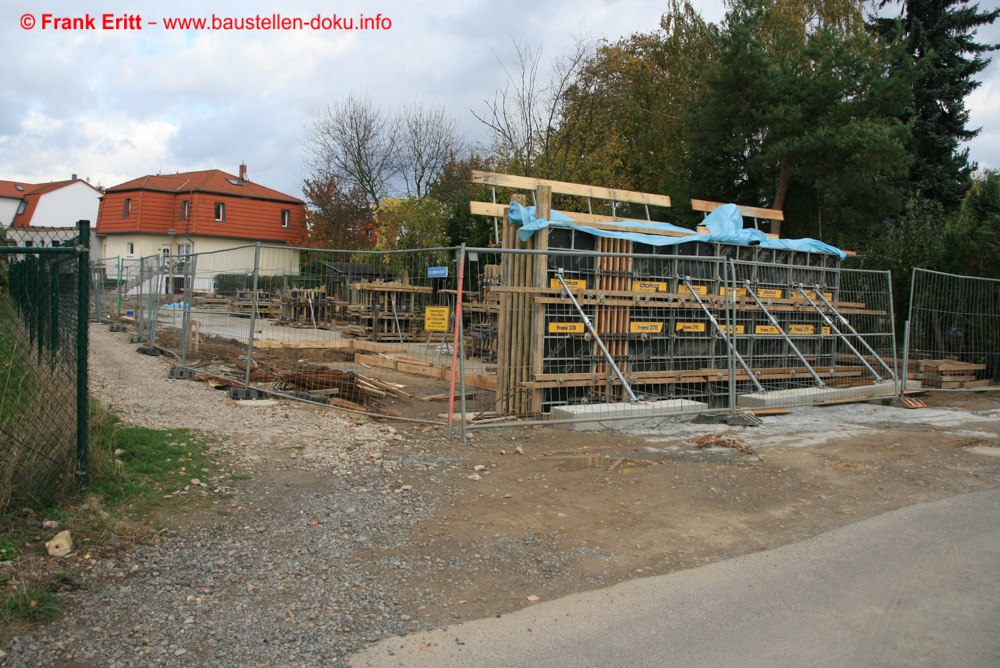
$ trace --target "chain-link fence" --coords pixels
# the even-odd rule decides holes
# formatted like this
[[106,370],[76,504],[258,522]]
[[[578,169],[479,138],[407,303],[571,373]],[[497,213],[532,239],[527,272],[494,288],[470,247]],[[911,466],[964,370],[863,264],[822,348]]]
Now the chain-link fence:
[[909,387],[919,386],[927,389],[946,390],[977,390],[1000,389],[1000,280],[955,275],[914,268],[911,291],[904,367]]
[[[0,272],[6,276],[6,290],[0,280],[0,513],[25,507],[45,508],[80,486],[86,489],[88,461],[87,332],[91,278],[87,247],[67,238],[62,230],[55,244],[44,244],[45,238],[35,233],[32,246],[0,246]],[[89,225],[81,225],[81,239],[89,240]]]

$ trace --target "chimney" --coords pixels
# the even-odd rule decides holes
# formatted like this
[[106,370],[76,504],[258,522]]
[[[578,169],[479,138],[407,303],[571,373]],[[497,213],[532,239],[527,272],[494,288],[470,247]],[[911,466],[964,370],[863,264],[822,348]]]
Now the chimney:
[[247,182],[247,165],[241,161],[239,168],[239,180],[242,182]]
[[77,175],[78,174],[75,173],[71,174],[71,180],[75,181],[76,179],[77,181]]

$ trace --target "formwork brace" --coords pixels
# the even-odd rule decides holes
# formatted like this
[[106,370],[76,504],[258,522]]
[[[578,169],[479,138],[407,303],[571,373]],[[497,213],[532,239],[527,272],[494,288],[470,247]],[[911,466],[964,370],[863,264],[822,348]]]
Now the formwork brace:
[[703,302],[691,284],[691,276],[686,276],[684,281],[691,294],[705,313],[716,330],[724,339],[730,352],[746,372],[758,391],[763,392],[765,391],[743,358],[736,349],[729,337],[721,327],[716,319]]
[[887,365],[880,355],[878,355],[858,332],[853,327],[847,319],[835,309],[831,303],[824,297],[817,284],[816,289],[816,295],[824,304],[850,332],[873,357],[877,359],[881,365],[888,373],[890,378],[895,379],[896,375],[892,369]]
[[586,327],[598,345],[613,370],[629,396],[632,403],[640,403],[638,399],[608,350],[598,334],[591,321],[585,313],[565,281],[563,275],[563,270],[561,267],[557,269],[557,277],[561,284],[564,291],[569,297],[582,319]]
[[[877,382],[881,382],[882,378],[867,361],[834,323],[832,319],[825,313],[820,308],[809,296],[806,292],[801,282],[798,287],[799,291],[806,300],[817,312],[831,329],[843,342],[868,370],[874,377]],[[831,310],[838,315],[842,323],[849,324],[831,305]],[[816,295],[822,298],[819,286],[817,284],[816,289]],[[877,354],[875,358],[881,359]]]
[[794,343],[771,313],[767,309],[752,289],[749,279],[744,282],[747,293],[753,298],[757,305],[766,316],[770,322],[784,339],[795,354],[813,377],[818,387],[825,388],[825,384],[795,345]]

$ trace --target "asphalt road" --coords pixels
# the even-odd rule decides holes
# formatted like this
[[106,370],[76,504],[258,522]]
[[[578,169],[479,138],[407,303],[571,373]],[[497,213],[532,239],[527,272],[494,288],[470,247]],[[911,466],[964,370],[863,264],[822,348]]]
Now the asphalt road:
[[634,580],[611,588],[535,604],[517,613],[410,636],[383,640],[351,658],[351,666],[515,666],[547,667],[606,666],[1000,666],[1000,488],[901,509],[841,528],[803,542],[673,574]]

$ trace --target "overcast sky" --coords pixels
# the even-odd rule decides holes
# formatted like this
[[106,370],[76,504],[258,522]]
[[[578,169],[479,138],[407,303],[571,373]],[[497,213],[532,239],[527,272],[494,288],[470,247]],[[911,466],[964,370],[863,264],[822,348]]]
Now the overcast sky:
[[[0,43],[6,56],[0,80],[0,179],[39,182],[67,179],[73,173],[107,187],[147,174],[218,168],[233,173],[244,160],[253,181],[301,197],[304,129],[313,113],[351,91],[366,94],[388,107],[419,101],[433,105],[444,104],[461,123],[471,141],[486,141],[486,131],[471,113],[485,111],[484,100],[505,83],[500,61],[512,63],[514,39],[541,48],[546,62],[565,52],[577,36],[611,39],[656,28],[665,3],[661,1],[543,0],[496,2],[477,0],[443,0],[420,7],[408,2],[320,2],[316,0],[171,2],[60,0],[5,0],[0,11]],[[240,17],[277,14],[305,19],[383,15],[391,20],[391,29],[376,31],[279,30],[243,32],[165,30],[165,17]],[[984,128],[971,145],[971,158],[984,166],[1000,168],[1000,64],[994,63],[983,75],[984,84],[970,97],[971,126]],[[95,30],[54,30],[42,14],[63,18],[88,16],[94,18]],[[101,30],[103,14],[140,18],[142,30]],[[694,0],[708,20],[722,19],[722,0]],[[979,41],[1000,43],[1000,27],[994,25]]]

